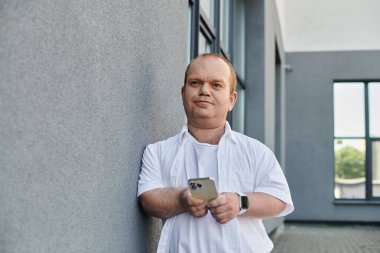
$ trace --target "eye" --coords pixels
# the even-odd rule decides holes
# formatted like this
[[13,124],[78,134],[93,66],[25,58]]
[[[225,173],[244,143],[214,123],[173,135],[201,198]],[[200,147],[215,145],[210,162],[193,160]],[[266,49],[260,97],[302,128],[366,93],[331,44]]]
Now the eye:
[[196,87],[200,85],[202,83],[198,80],[190,80],[189,83],[191,86]]
[[212,83],[212,86],[215,88],[220,88],[223,86],[219,83]]

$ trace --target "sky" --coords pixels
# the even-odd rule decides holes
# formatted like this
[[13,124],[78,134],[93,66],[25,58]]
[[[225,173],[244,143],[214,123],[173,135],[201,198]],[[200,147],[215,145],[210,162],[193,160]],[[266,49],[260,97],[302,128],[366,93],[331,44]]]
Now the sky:
[[285,51],[289,52],[296,51],[321,51],[364,50],[380,50],[380,45],[379,13],[380,7],[380,0],[316,0],[312,1],[298,0],[276,0],[285,43]]

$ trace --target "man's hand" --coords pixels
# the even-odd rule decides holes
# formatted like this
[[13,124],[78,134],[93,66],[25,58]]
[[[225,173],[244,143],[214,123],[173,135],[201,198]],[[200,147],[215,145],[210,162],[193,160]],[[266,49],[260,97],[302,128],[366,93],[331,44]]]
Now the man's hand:
[[[209,210],[217,222],[224,224],[236,217],[239,212],[239,199],[236,193],[222,193],[214,200],[207,202],[203,200],[192,198],[189,188],[160,188],[148,191],[140,195],[139,199],[144,210],[151,215],[160,218],[169,218],[184,212],[188,212],[196,217],[202,217],[206,215]],[[265,193],[256,192],[258,193],[246,193],[249,199],[250,207],[243,215],[258,218],[274,217],[283,211],[286,207],[286,203],[279,199]]]
[[169,218],[184,212],[188,212],[195,217],[202,217],[206,215],[208,211],[207,202],[203,200],[194,198],[192,197],[189,188],[158,188],[143,193],[139,197],[142,206],[146,213],[155,217],[164,219]]
[[229,193],[222,193],[215,199],[211,201],[209,201],[207,205],[212,215],[218,223],[222,224],[226,224],[227,223],[231,220],[236,217],[239,212],[239,199],[236,193],[232,193],[228,192]]
[[207,202],[203,200],[194,198],[192,197],[189,189],[187,187],[187,189],[183,191],[181,198],[181,202],[187,212],[188,212],[194,216],[199,218],[204,216],[207,214],[208,210],[207,206]]

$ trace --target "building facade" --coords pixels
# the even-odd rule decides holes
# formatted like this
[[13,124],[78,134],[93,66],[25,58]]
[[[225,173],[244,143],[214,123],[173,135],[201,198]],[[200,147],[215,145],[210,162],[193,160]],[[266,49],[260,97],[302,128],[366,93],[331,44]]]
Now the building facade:
[[287,175],[296,209],[287,219],[294,221],[315,221],[380,223],[380,197],[379,186],[380,178],[380,75],[378,67],[380,60],[380,36],[377,25],[378,16],[376,10],[380,9],[380,1],[363,0],[359,6],[355,0],[317,1],[287,0],[284,8],[286,28],[285,36],[286,60],[289,67],[286,76],[286,149]]
[[[166,138],[178,132],[185,121],[180,93],[185,69],[190,59],[203,52],[221,53],[231,60],[237,70],[239,79],[239,101],[229,118],[233,128],[265,143],[276,153],[282,166],[286,169],[285,136],[285,52],[275,2],[261,0],[241,1],[171,1],[71,1],[57,2],[39,0],[35,1],[6,1],[1,3],[0,16],[0,252],[154,252],[160,232],[160,221],[144,214],[137,203],[136,190],[143,150],[147,144]],[[264,222],[269,234],[284,220],[272,219]]]
[[[361,222],[380,223],[379,208],[378,176],[379,168],[378,162],[379,156],[377,149],[379,141],[379,135],[369,135],[367,139],[364,129],[364,83],[368,82],[374,86],[380,87],[378,65],[380,61],[380,51],[342,51],[338,52],[297,52],[287,53],[287,62],[291,65],[292,71],[287,74],[287,105],[286,109],[287,121],[286,143],[287,157],[287,176],[292,193],[294,203],[297,208],[294,213],[288,216],[288,220],[299,221]],[[346,87],[357,86],[355,97],[345,96],[348,104],[342,112],[348,113],[348,120],[344,124],[345,130],[359,124],[363,131],[356,136],[350,134],[340,135],[337,126],[339,122],[337,118],[339,112],[335,111],[337,93],[334,87],[337,83]],[[346,146],[366,151],[361,165],[356,158],[351,163],[358,164],[352,170],[361,170],[363,174],[346,179],[341,179],[337,170],[339,149]],[[372,108],[374,113],[379,113],[380,107]],[[377,100],[379,101],[380,93],[376,92]],[[378,118],[371,120],[374,124]],[[363,82],[362,94],[360,87]],[[357,108],[361,113],[355,113]]]

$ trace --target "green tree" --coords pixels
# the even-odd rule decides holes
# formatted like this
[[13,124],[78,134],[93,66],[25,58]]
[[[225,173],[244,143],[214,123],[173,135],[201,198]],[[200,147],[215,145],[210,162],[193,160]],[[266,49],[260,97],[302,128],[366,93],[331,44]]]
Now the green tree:
[[361,178],[365,176],[365,156],[364,152],[349,146],[344,147],[335,152],[335,177],[345,179]]

